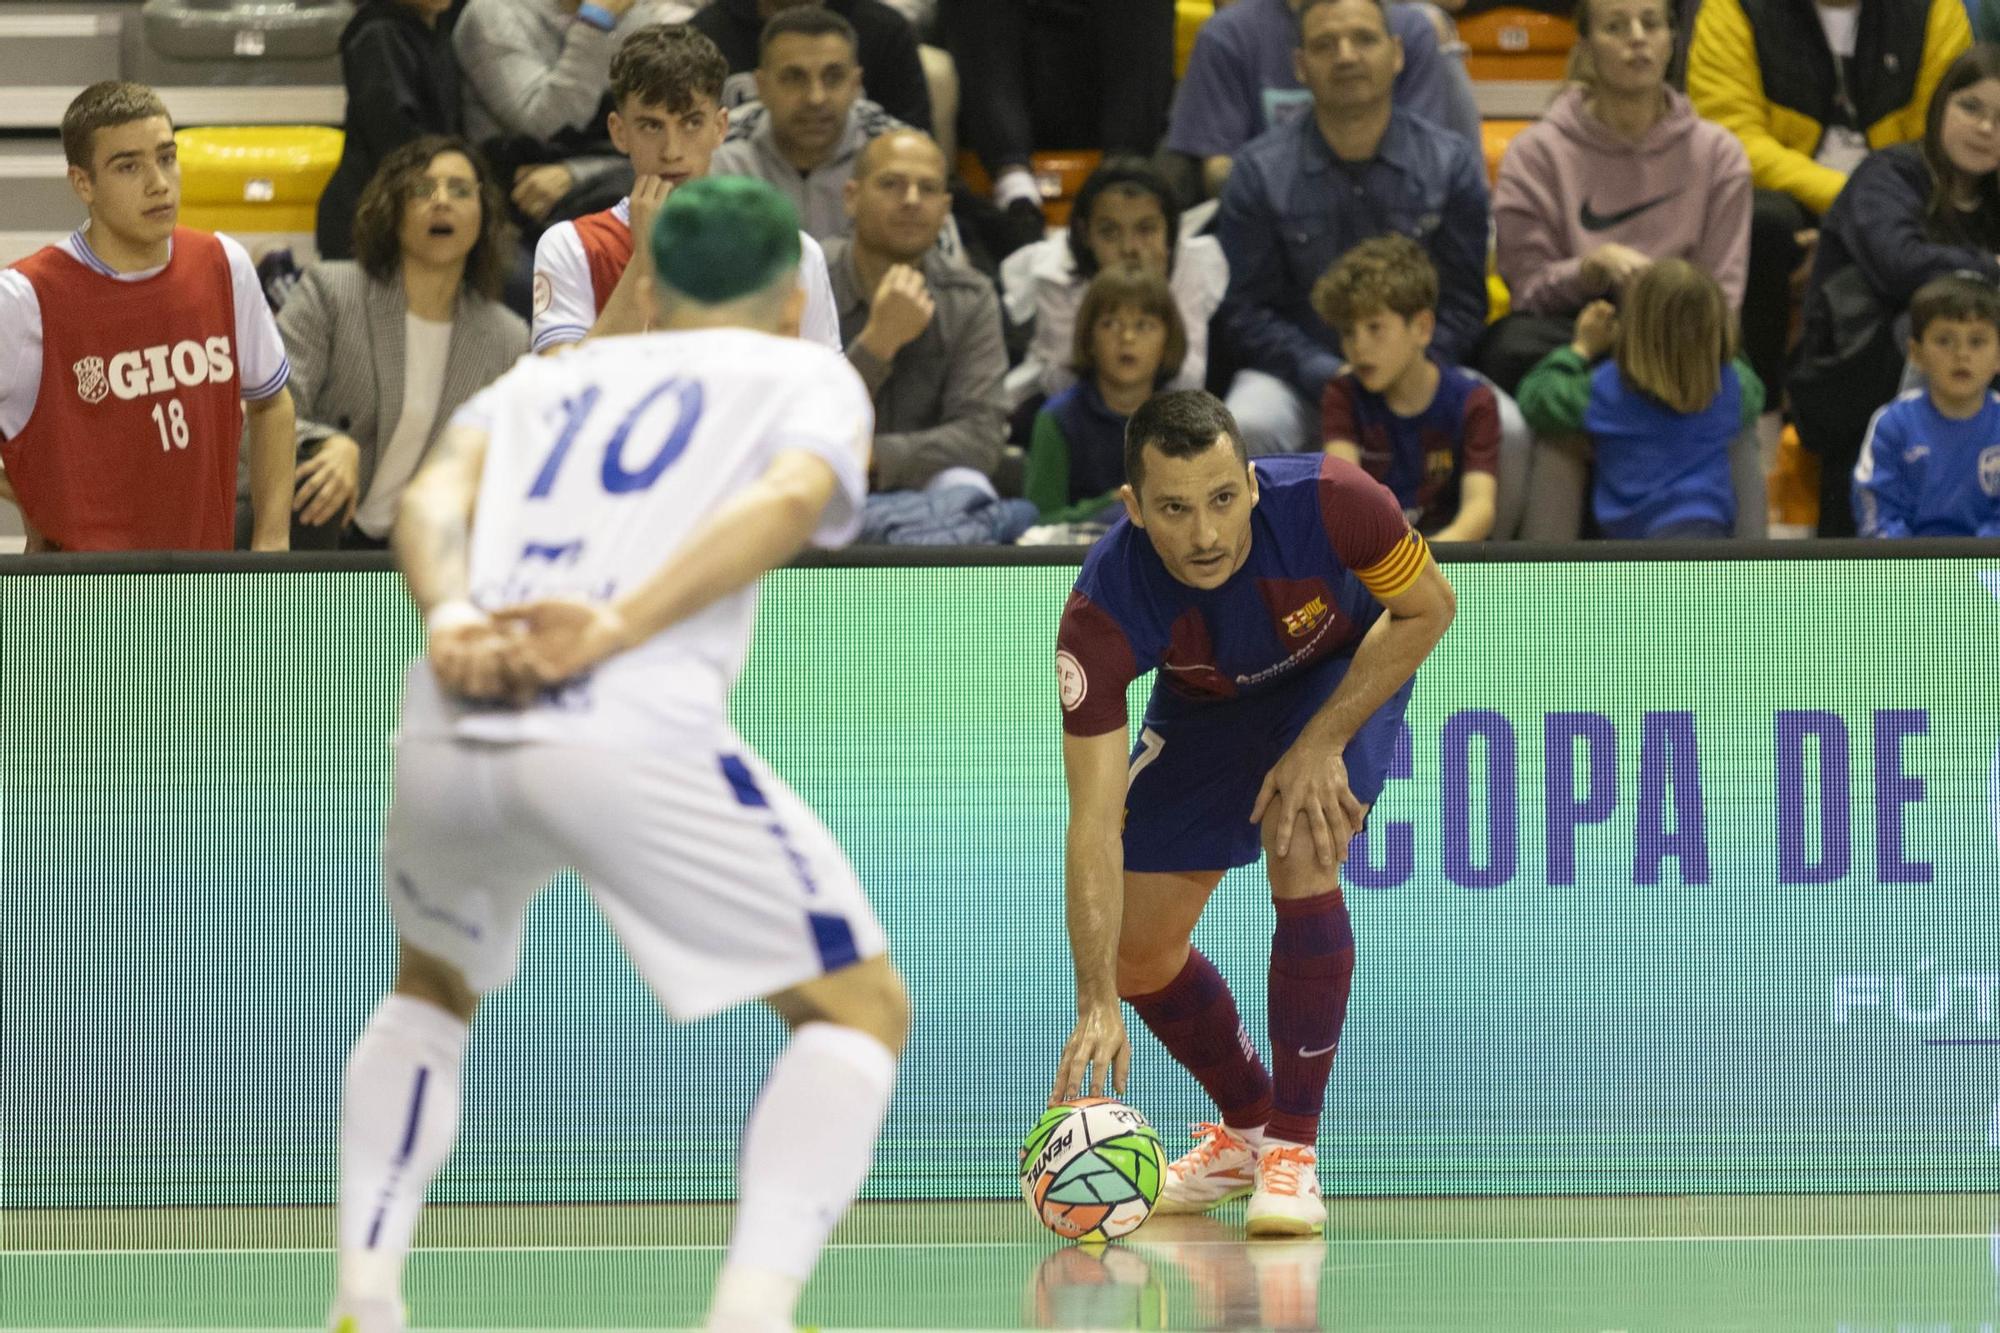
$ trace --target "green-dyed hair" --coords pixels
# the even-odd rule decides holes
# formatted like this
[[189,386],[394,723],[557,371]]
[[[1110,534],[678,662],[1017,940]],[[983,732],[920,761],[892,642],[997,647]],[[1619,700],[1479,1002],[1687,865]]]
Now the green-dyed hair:
[[656,275],[664,288],[702,305],[722,305],[764,293],[797,268],[801,253],[798,216],[790,202],[772,186],[750,177],[708,177],[686,182],[671,193],[655,219],[650,240]]

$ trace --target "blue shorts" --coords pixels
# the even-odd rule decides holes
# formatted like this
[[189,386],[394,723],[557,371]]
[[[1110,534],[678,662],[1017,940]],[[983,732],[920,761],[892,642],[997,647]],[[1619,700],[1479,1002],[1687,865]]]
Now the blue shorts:
[[[1261,830],[1249,817],[1266,776],[1344,678],[1352,659],[1339,657],[1272,691],[1232,702],[1190,708],[1174,703],[1163,710],[1156,692],[1130,762],[1124,836],[1124,869],[1139,872],[1180,872],[1227,869],[1254,863],[1261,855]],[[1414,681],[1408,681],[1368,719],[1343,751],[1350,787],[1358,799],[1371,806],[1381,793]]]

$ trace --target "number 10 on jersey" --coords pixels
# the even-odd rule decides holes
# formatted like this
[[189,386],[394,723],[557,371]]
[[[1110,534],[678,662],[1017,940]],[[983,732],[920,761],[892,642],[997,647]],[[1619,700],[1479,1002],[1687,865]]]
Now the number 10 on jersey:
[[[639,398],[606,440],[600,472],[601,487],[611,495],[648,490],[685,450],[703,411],[703,392],[700,383],[675,377],[661,382]],[[602,397],[601,386],[592,386],[561,404],[565,420],[552,448],[531,486],[527,498],[531,500],[548,498],[572,448]],[[670,394],[676,395],[677,417],[662,446],[644,465],[628,467],[624,456],[628,440],[640,420],[656,402]]]

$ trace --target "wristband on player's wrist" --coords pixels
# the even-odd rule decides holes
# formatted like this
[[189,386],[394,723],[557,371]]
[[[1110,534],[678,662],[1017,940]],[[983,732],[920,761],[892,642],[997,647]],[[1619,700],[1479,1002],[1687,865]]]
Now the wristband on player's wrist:
[[577,11],[577,18],[595,28],[608,33],[615,28],[618,19],[609,10],[596,3],[591,3],[586,0]]
[[468,600],[464,598],[453,598],[437,604],[429,612],[426,618],[427,633],[434,635],[451,629],[474,624],[484,624],[488,617]]

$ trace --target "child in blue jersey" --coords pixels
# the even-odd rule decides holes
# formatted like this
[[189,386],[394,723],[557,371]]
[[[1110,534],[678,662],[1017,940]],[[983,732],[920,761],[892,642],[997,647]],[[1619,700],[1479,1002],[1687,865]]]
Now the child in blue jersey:
[[1621,314],[1605,301],[1593,302],[1578,315],[1575,341],[1550,353],[1521,381],[1516,398],[1530,425],[1542,435],[1586,435],[1593,456],[1592,513],[1603,536],[1614,538],[1717,538],[1730,536],[1737,522],[1737,493],[1732,478],[1731,445],[1756,419],[1764,403],[1763,386],[1745,360],[1735,357],[1735,321],[1719,288],[1706,272],[1682,259],[1656,261],[1629,287]]
[[1495,523],[1500,421],[1496,390],[1472,373],[1444,363],[1430,352],[1439,287],[1436,270],[1422,248],[1404,235],[1390,235],[1367,240],[1345,253],[1316,284],[1312,301],[1317,314],[1339,333],[1348,361],[1342,373],[1328,382],[1321,401],[1325,451],[1357,464],[1396,495],[1411,523],[1434,541],[1484,540]]
[[1925,377],[1926,387],[1906,393],[1874,415],[1854,473],[1853,496],[1859,534],[1878,537],[1949,536],[2000,537],[2000,397],[1990,387],[2000,372],[2000,292],[1976,277],[1952,276],[1931,281],[1918,291],[1911,304],[1911,358]]
[[[1194,1148],[1170,1165],[1157,1210],[1192,1214],[1249,1194],[1244,1222],[1252,1235],[1318,1235],[1327,1216],[1316,1176],[1317,1129],[1353,974],[1354,939],[1337,868],[1383,785],[1416,671],[1452,621],[1454,596],[1392,494],[1352,464],[1328,455],[1248,459],[1229,410],[1207,393],[1178,391],[1149,400],[1127,425],[1122,517],[1090,552],[1061,618],[1056,656],[1069,810],[1066,858],[1067,917],[1077,981],[1078,1018],[1052,1090],[1057,1101],[1102,1083],[1121,1091],[1130,1054],[1119,1000],[1125,1000],[1218,1106],[1217,1123],[1198,1125]],[[1267,1073],[1220,972],[1190,941],[1206,903],[1227,870],[1255,862],[1263,851],[1277,917],[1268,976],[1272,1067]],[[1132,681],[1158,670],[1136,748],[1131,747],[1126,698]]]
[[1037,414],[1026,462],[1025,497],[1036,505],[1043,523],[1109,522],[1124,483],[1124,434],[1129,415],[1179,372],[1187,353],[1186,330],[1167,280],[1149,270],[1124,265],[1101,270],[1086,289],[1075,324],[1070,362],[1078,380],[1049,399]]

